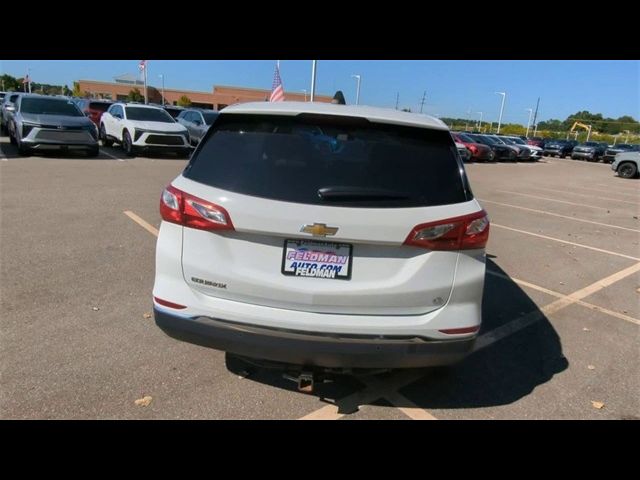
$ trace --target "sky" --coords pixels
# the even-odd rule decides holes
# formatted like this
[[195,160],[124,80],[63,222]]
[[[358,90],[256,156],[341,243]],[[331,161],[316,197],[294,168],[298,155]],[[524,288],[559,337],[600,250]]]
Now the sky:
[[[333,95],[336,90],[342,90],[348,103],[355,103],[357,81],[351,75],[361,75],[360,104],[394,108],[399,93],[399,107],[420,111],[420,103],[425,91],[424,113],[440,116],[478,119],[483,111],[483,121],[498,121],[502,97],[494,92],[507,92],[502,123],[527,123],[529,115],[528,108],[535,109],[537,98],[541,97],[538,121],[554,118],[562,119],[582,109],[616,118],[626,114],[640,120],[640,61],[607,60],[603,61],[529,60],[470,61],[418,60],[318,60],[316,94]],[[276,60],[148,60],[148,84],[161,87],[160,74],[164,75],[166,88],[211,91],[214,84],[271,89]],[[112,81],[115,76],[127,73],[138,74],[138,60],[0,60],[0,73],[23,77],[30,68],[32,81],[53,84],[66,84],[71,87],[74,80],[82,79]],[[285,91],[310,91],[312,60],[280,60],[280,71]]]

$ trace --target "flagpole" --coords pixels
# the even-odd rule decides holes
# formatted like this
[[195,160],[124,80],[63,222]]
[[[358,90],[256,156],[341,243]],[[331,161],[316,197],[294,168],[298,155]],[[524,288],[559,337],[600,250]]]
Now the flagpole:
[[316,74],[317,60],[313,60],[312,63],[312,72],[311,85],[310,102],[313,102],[315,97],[316,78]]
[[28,68],[28,73],[27,77],[28,79],[28,83],[29,93],[31,93],[31,81],[30,72],[30,68]]

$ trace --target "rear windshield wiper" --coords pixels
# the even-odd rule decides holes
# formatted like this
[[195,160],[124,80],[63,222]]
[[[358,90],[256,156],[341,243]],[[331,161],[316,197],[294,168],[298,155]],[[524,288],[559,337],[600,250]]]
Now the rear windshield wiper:
[[331,186],[318,189],[318,196],[323,200],[331,201],[332,200],[368,200],[407,199],[411,197],[405,193],[391,190],[352,186]]

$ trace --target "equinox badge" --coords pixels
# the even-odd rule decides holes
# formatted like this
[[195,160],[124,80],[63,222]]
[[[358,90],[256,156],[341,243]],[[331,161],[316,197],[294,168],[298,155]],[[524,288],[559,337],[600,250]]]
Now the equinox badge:
[[306,233],[310,234],[314,236],[321,236],[325,237],[328,236],[332,236],[336,234],[338,230],[338,227],[329,227],[325,224],[319,223],[315,223],[312,225],[305,225],[301,227],[300,231]]

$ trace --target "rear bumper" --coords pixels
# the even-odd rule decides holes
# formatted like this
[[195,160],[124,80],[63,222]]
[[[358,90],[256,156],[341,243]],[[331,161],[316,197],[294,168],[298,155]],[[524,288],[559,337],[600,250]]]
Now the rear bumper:
[[351,336],[322,334],[260,327],[204,317],[191,318],[154,308],[155,322],[167,335],[180,340],[243,356],[299,365],[336,368],[406,368],[449,365],[461,361],[472,351],[476,337],[456,340],[432,340],[417,338],[383,338],[366,335]]
[[571,158],[576,158],[593,159],[597,157],[597,154],[594,152],[579,152],[573,151],[571,155],[573,157]]

